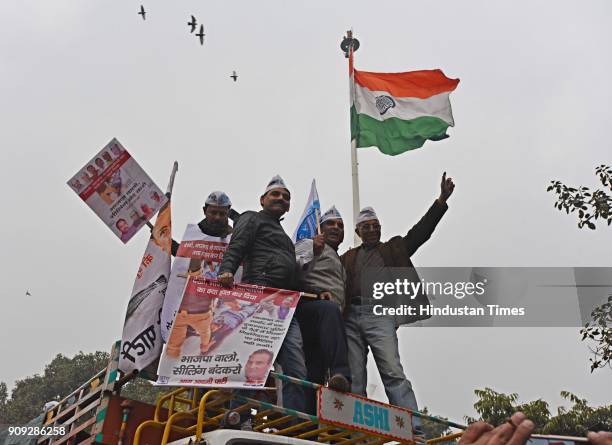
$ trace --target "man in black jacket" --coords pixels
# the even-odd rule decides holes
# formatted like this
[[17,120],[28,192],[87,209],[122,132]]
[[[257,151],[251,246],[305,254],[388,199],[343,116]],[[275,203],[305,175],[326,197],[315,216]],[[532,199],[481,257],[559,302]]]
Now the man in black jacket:
[[[263,209],[259,212],[249,211],[242,214],[235,226],[231,241],[223,257],[218,278],[222,285],[229,287],[233,285],[233,275],[242,262],[243,270],[242,282],[252,284],[285,289],[295,289],[297,268],[294,245],[280,224],[281,217],[289,210],[291,195],[282,178],[276,175],[269,183],[260,199],[260,203]],[[300,379],[306,379],[306,370],[301,333],[297,320],[293,317],[276,361],[281,365],[285,374]],[[305,403],[303,387],[298,385],[284,383],[283,388],[283,406],[303,412],[305,408]]]
[[[374,300],[366,295],[366,290],[361,288],[361,277],[366,268],[382,270],[386,267],[401,267],[410,268],[412,281],[419,281],[410,258],[422,244],[428,240],[447,209],[446,202],[454,190],[454,182],[443,173],[440,196],[416,225],[411,228],[405,237],[396,236],[381,244],[381,225],[375,212],[370,206],[362,209],[356,221],[356,232],[362,240],[363,244],[344,253],[341,258],[347,274],[347,310],[346,326],[349,362],[352,376],[352,392],[366,396],[367,374],[366,367],[368,348],[372,351],[390,404],[411,409],[419,410],[411,383],[405,376],[400,359],[396,331],[398,326],[418,319],[404,319],[373,315]],[[420,428],[420,419],[414,416],[413,424],[418,431]],[[417,303],[426,298],[424,294],[417,297]]]

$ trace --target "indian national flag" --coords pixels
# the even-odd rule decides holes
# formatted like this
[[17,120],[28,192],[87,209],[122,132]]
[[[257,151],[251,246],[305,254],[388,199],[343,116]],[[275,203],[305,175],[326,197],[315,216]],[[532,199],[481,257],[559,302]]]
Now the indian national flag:
[[447,128],[454,125],[449,95],[458,86],[459,79],[448,79],[441,70],[426,70],[398,73],[377,73],[353,70],[351,53],[350,63],[351,85],[351,138],[356,140],[357,147],[377,146],[385,155],[396,155],[422,146],[426,140],[439,140],[449,137],[446,133]]

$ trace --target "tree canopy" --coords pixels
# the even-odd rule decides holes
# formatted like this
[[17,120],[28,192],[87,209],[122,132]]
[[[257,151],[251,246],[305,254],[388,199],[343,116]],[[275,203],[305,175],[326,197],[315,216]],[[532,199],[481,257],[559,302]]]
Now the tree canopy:
[[499,393],[490,388],[474,390],[478,400],[473,406],[479,415],[479,419],[465,417],[468,422],[482,420],[493,425],[503,424],[515,411],[521,411],[536,424],[536,433],[578,436],[585,436],[588,431],[612,431],[612,405],[597,407],[591,407],[585,399],[581,399],[570,392],[562,391],[561,396],[573,404],[569,408],[559,407],[554,414],[550,411],[548,403],[540,399],[525,403],[518,403],[518,394],[514,393],[510,394]]
[[[0,424],[21,425],[40,414],[45,403],[49,401],[59,401],[68,395],[101,370],[107,367],[109,359],[109,353],[98,351],[86,354],[81,351],[72,358],[59,354],[46,366],[42,375],[36,374],[16,381],[9,399],[6,382],[0,382]],[[158,394],[163,391],[163,388],[155,388],[145,379],[135,378],[123,387],[121,395],[125,397],[150,403],[154,403]]]
[[[596,221],[599,219],[607,221],[609,227],[612,223],[612,196],[607,191],[612,192],[612,166],[600,165],[594,170],[605,190],[598,189],[593,191],[587,187],[569,187],[558,180],[552,181],[546,191],[555,193],[557,197],[554,207],[561,211],[565,210],[567,214],[577,212],[579,229],[586,227],[592,230],[596,230]],[[595,309],[591,314],[592,320],[580,331],[583,341],[588,339],[596,344],[591,349],[594,356],[590,359],[592,372],[596,369],[611,366],[612,354],[612,310],[612,295],[607,302]]]
[[596,230],[596,220],[601,219],[607,221],[608,226],[612,224],[612,196],[607,193],[612,191],[612,166],[601,165],[596,168],[595,173],[606,190],[597,189],[592,191],[589,187],[569,187],[558,180],[552,181],[546,191],[555,193],[557,197],[554,207],[561,211],[565,210],[567,214],[577,212],[578,218],[578,228],[584,228],[585,226],[592,230]]

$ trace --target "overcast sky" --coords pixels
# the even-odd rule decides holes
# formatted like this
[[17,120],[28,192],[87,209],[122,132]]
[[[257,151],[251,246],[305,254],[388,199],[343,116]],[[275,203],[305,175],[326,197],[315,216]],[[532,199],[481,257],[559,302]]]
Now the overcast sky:
[[[0,5],[0,117],[2,136],[0,188],[4,191],[2,230],[5,239],[0,254],[4,307],[0,332],[0,380],[9,383],[37,372],[56,355],[107,350],[121,334],[126,304],[148,235],[144,229],[125,246],[64,183],[113,137],[117,137],[161,188],[165,188],[173,160],[179,161],[172,212],[174,236],[179,239],[187,223],[200,220],[202,202],[210,190],[225,189],[239,211],[259,208],[258,198],[272,175],[281,173],[293,193],[292,208],[283,225],[292,234],[303,207],[312,177],[316,178],[323,208],[334,204],[350,221],[351,193],[347,64],[338,47],[342,36],[351,26],[362,44],[355,58],[357,69],[388,72],[438,68],[461,81],[451,98],[456,125],[447,140],[395,157],[386,157],[373,148],[360,150],[361,203],[376,208],[383,226],[383,238],[406,232],[436,198],[443,170],[457,183],[448,211],[431,240],[412,258],[417,266],[612,266],[610,250],[611,229],[577,230],[576,220],[553,209],[554,196],[544,190],[553,178],[577,185],[595,186],[594,166],[612,163],[610,146],[612,45],[610,1],[385,1],[248,1],[142,0],[148,13],[146,22],[137,14],[140,2],[129,0],[1,0]],[[543,398],[558,406],[560,390],[569,390],[597,405],[611,402],[612,374],[609,368],[590,374],[587,345],[579,341],[578,329],[411,328],[400,330],[401,355],[422,407],[456,420],[473,413],[473,389],[487,387],[520,394],[522,401]],[[202,47],[185,25],[192,13],[205,25],[206,41]],[[384,398],[380,381],[370,366],[375,397]],[[229,78],[232,70],[238,71],[238,83]]]

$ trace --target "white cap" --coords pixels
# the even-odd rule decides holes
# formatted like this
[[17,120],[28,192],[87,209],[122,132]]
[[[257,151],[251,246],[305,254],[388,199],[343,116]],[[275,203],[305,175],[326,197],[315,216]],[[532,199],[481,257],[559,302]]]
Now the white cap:
[[359,213],[357,217],[356,224],[357,225],[364,222],[372,220],[378,220],[378,218],[373,208],[371,207],[364,207]]
[[50,402],[46,402],[43,408],[43,412],[45,412],[53,408],[59,404],[59,402],[55,401],[48,401]]
[[227,194],[221,191],[214,191],[210,193],[205,202],[205,205],[212,205],[226,207],[230,207],[232,204],[230,199]]
[[281,175],[275,175],[270,181],[267,186],[263,194],[265,195],[267,193],[271,190],[279,188],[282,188],[288,191],[290,191],[289,190],[284,181],[280,176]]
[[337,210],[335,206],[333,206],[323,214],[320,221],[321,224],[329,220],[336,219],[342,220],[342,217],[338,210]]

